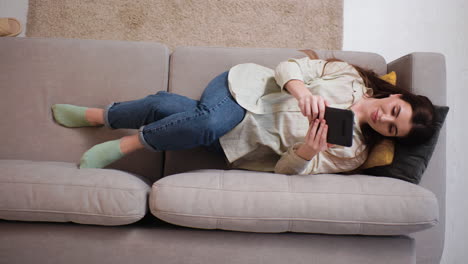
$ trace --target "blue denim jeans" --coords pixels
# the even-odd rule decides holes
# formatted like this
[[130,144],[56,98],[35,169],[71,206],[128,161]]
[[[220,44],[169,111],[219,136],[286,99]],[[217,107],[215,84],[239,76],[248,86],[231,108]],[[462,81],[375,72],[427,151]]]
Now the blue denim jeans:
[[216,152],[223,153],[222,149],[219,143],[219,138],[234,128],[244,118],[246,111],[235,100],[230,93],[227,80],[228,72],[224,72],[212,80],[205,89],[199,101],[175,94],[166,92],[159,92],[138,100],[122,102],[115,102],[106,107],[104,114],[105,125],[112,129],[139,129],[140,142],[147,148],[153,151],[180,150],[203,146]]

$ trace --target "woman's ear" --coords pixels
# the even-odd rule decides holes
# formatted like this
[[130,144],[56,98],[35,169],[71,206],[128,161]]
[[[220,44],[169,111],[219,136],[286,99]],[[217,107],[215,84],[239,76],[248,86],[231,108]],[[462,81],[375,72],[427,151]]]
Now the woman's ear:
[[401,94],[391,94],[390,97],[396,97],[394,96],[400,97],[403,95]]

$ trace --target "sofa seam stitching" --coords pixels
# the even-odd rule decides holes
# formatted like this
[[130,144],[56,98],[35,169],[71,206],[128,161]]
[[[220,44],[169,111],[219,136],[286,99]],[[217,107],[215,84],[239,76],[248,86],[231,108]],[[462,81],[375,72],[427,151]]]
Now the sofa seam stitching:
[[113,215],[103,214],[98,214],[79,212],[70,212],[64,211],[44,210],[24,209],[0,209],[0,211],[19,212],[39,213],[45,213],[64,214],[70,214],[81,215],[96,216],[115,217],[121,218],[137,216],[142,216],[142,214],[133,214],[126,216]]
[[241,190],[234,190],[224,189],[220,190],[216,188],[191,187],[183,186],[172,185],[162,184],[154,184],[154,186],[162,188],[166,187],[171,188],[197,189],[202,190],[225,191],[233,192],[266,193],[284,193],[307,194],[335,194],[339,195],[343,194],[350,195],[357,195],[376,196],[380,196],[384,197],[391,196],[401,197],[414,198],[432,198],[434,197],[421,195],[416,196],[408,195],[388,195],[380,194],[358,193],[342,193],[320,192],[300,192],[280,191],[263,191]]
[[59,186],[68,187],[76,187],[91,188],[95,189],[112,190],[118,190],[131,192],[136,191],[142,191],[145,189],[132,189],[116,188],[112,188],[100,187],[92,186],[80,185],[66,184],[46,183],[36,183],[18,182],[0,182],[0,184],[4,183],[9,184],[23,184],[28,185],[32,184],[37,185]]
[[360,222],[346,221],[326,220],[307,218],[268,218],[256,217],[258,218],[250,217],[232,217],[214,216],[196,215],[177,213],[167,211],[159,210],[154,210],[158,213],[170,215],[183,216],[191,217],[212,218],[217,218],[233,220],[262,220],[279,221],[283,221],[287,220],[292,221],[310,221],[317,222],[338,223],[361,224],[365,224],[386,225],[390,226],[403,225],[413,225],[428,224],[439,223],[435,218],[435,220],[420,222],[415,222],[411,223],[407,222],[395,223],[390,223],[368,222]]

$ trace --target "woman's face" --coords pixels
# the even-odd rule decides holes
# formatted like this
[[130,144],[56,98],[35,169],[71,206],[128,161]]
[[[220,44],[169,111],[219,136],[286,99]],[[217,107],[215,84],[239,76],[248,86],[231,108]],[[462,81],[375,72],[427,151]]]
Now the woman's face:
[[411,119],[412,115],[412,109],[410,104],[400,98],[402,94],[394,94],[386,98],[371,100],[366,108],[365,116],[367,117],[367,122],[371,127],[373,129],[384,136],[393,137],[403,137],[408,134],[412,127]]

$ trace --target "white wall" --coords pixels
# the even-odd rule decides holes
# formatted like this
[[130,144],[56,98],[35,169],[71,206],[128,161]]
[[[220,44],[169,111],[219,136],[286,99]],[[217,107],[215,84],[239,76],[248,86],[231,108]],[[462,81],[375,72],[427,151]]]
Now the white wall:
[[442,263],[447,264],[466,263],[468,259],[468,250],[464,241],[468,236],[468,229],[463,227],[468,223],[468,202],[464,202],[468,197],[465,192],[468,186],[468,159],[463,151],[468,149],[468,139],[462,140],[462,136],[468,134],[467,118],[463,116],[468,110],[468,103],[463,104],[463,101],[468,99],[468,0],[344,0],[344,50],[368,51],[380,54],[389,62],[409,53],[417,51],[439,52],[445,55],[447,68],[447,98],[450,109],[447,121],[447,174],[446,229],[445,246]]

